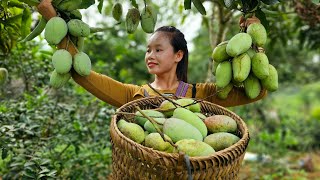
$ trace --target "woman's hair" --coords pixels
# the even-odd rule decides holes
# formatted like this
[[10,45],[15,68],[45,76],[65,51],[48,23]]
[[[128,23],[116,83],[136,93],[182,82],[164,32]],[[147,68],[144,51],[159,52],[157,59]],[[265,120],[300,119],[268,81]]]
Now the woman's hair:
[[176,73],[178,80],[185,82],[187,82],[188,78],[187,79],[188,65],[188,53],[187,42],[184,37],[184,34],[179,30],[173,26],[163,26],[159,28],[154,32],[166,32],[170,40],[170,43],[173,47],[175,53],[179,51],[179,50],[183,51],[183,56],[181,60],[178,64],[177,66]]

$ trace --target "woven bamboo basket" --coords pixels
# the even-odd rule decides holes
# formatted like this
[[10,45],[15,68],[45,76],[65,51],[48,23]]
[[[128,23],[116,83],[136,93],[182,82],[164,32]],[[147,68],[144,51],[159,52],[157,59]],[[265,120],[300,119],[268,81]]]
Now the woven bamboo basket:
[[[112,119],[110,127],[110,131],[112,146],[112,173],[108,179],[123,180],[129,179],[127,180],[137,179],[141,180],[146,179],[175,179],[193,179],[195,180],[206,179],[210,180],[215,179],[238,179],[238,174],[249,140],[249,134],[245,123],[239,116],[225,108],[209,102],[201,101],[201,112],[208,116],[218,114],[228,115],[237,121],[238,129],[237,135],[241,138],[237,143],[223,150],[218,151],[212,155],[201,157],[190,157],[188,162],[190,163],[189,166],[182,153],[168,153],[155,150],[144,146],[133,141],[122,134],[117,127],[116,122],[122,118],[133,121],[133,115],[126,115],[117,113]],[[165,99],[162,97],[149,97],[130,102],[124,105],[117,110],[117,112],[127,112],[132,113],[137,111],[135,107],[137,106],[143,109],[153,109],[158,107]]]

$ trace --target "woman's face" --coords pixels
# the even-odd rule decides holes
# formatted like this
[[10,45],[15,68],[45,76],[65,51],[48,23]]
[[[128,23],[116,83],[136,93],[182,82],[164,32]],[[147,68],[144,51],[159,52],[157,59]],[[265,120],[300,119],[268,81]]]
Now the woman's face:
[[162,75],[168,73],[176,73],[176,68],[178,63],[182,58],[183,54],[182,51],[177,51],[179,52],[175,53],[173,47],[170,43],[170,40],[166,33],[167,32],[157,32],[152,35],[148,41],[146,54],[145,55],[145,62],[147,66],[149,73],[158,75]]

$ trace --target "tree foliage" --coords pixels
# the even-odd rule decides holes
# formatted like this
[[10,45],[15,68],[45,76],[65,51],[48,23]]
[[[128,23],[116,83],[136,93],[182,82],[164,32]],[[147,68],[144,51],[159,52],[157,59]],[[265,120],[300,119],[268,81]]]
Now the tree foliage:
[[[111,155],[111,147],[109,133],[109,123],[115,109],[94,97],[72,81],[58,91],[51,89],[48,85],[50,72],[52,72],[51,57],[56,48],[48,46],[41,35],[31,42],[17,42],[31,32],[39,20],[39,15],[34,7],[40,2],[36,0],[5,0],[0,2],[0,66],[8,69],[10,76],[6,85],[0,87],[0,145],[1,149],[0,170],[3,179],[20,179],[24,178],[39,179],[104,179],[110,173]],[[239,17],[256,15],[268,29],[268,43],[265,49],[271,63],[275,65],[279,73],[281,92],[268,95],[268,100],[245,106],[232,108],[239,116],[246,120],[250,129],[252,139],[248,149],[260,153],[268,153],[282,157],[288,150],[303,151],[318,148],[319,110],[319,83],[312,83],[319,80],[320,75],[318,70],[319,64],[319,1],[301,0],[288,1],[266,0],[220,0],[202,1],[207,15],[201,15],[193,4],[190,9],[185,10],[183,1],[169,1],[157,2],[149,0],[145,3],[152,3],[160,13],[159,24],[182,25],[191,15],[200,17],[202,23],[193,41],[194,49],[190,52],[189,77],[191,83],[205,81],[211,70],[210,66],[212,49],[220,42],[239,32]],[[125,83],[144,84],[152,79],[145,69],[144,57],[147,34],[139,28],[134,34],[126,34],[124,23],[111,20],[110,10],[114,1],[98,0],[96,6],[99,12],[103,14],[106,22],[97,25],[106,31],[90,35],[85,41],[84,51],[90,56],[95,71],[105,74]],[[128,6],[133,6],[141,9],[145,4],[141,1],[130,0],[126,2]],[[86,8],[94,5],[95,0],[82,0],[79,8]],[[61,11],[57,11],[65,17],[71,16]],[[301,89],[300,84],[312,84]],[[288,90],[285,86],[294,86]]]

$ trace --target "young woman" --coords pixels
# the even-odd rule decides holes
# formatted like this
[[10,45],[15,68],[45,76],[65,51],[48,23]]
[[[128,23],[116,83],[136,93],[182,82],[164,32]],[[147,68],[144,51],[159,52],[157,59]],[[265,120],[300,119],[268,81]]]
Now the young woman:
[[72,74],[73,79],[80,85],[95,96],[104,101],[114,106],[119,107],[133,100],[145,97],[154,96],[158,96],[159,92],[166,95],[174,95],[182,97],[193,97],[199,99],[203,99],[226,107],[247,104],[258,100],[262,98],[266,95],[266,91],[262,90],[259,96],[254,99],[250,99],[246,96],[243,88],[234,88],[229,94],[226,100],[219,99],[216,95],[217,90],[214,83],[207,83],[187,84],[188,58],[188,52],[187,43],[182,32],[172,26],[164,26],[157,29],[148,41],[145,57],[145,63],[149,72],[154,75],[154,81],[148,85],[144,85],[140,86],[131,84],[125,84],[117,81],[107,76],[92,71],[90,75],[86,77],[82,77],[74,72]]

